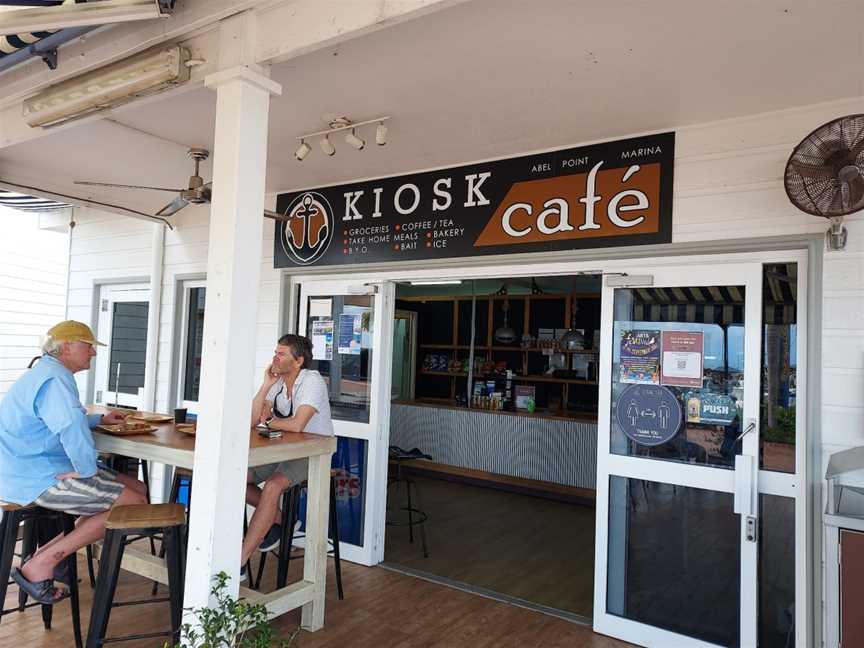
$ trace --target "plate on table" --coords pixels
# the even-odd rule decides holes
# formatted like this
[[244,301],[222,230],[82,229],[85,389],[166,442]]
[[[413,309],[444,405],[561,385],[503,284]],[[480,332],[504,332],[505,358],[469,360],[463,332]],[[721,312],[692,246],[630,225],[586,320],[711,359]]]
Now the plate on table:
[[128,416],[128,418],[138,421],[144,421],[148,423],[164,423],[173,421],[174,417],[169,415],[138,413],[133,413]]
[[196,432],[196,424],[192,423],[175,423],[175,429],[179,432],[195,436]]
[[148,434],[157,430],[155,427],[145,422],[135,421],[111,425],[101,424],[96,428],[110,434],[120,436]]

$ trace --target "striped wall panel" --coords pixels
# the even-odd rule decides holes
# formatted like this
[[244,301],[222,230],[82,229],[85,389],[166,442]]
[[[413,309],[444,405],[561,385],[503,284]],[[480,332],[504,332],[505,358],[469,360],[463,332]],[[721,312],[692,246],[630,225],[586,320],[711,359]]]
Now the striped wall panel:
[[595,423],[514,416],[466,410],[394,404],[391,409],[390,443],[408,450],[415,447],[431,455],[436,463],[491,472],[498,474],[557,483],[582,488],[595,489],[596,478],[597,428]]

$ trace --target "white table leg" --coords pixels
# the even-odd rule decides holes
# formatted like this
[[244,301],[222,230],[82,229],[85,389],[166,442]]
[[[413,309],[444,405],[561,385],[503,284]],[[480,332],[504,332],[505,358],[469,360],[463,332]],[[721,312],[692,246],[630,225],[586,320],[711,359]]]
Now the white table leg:
[[315,631],[323,627],[324,617],[328,535],[330,474],[331,457],[329,453],[309,458],[308,492],[307,497],[304,573],[303,580],[314,584],[314,593],[313,600],[302,607],[301,627],[309,631]]

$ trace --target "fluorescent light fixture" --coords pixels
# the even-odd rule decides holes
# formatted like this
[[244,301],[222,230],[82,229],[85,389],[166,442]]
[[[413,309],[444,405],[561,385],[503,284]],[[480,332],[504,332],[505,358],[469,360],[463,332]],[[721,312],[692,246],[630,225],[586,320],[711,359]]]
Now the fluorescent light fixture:
[[413,286],[436,285],[457,285],[462,284],[462,280],[458,279],[454,279],[450,280],[414,280],[409,282]]
[[47,127],[78,118],[128,102],[138,97],[152,94],[187,81],[190,73],[185,63],[188,58],[188,52],[177,45],[158,47],[49,87],[24,101],[23,106],[23,120],[31,127]]
[[365,145],[365,140],[361,139],[355,133],[355,131],[352,127],[350,133],[346,134],[345,139],[346,143],[358,150],[362,150]]
[[302,140],[300,145],[295,152],[295,156],[298,161],[302,161],[308,154],[311,150],[309,144]]
[[335,147],[329,139],[329,135],[325,135],[320,141],[320,148],[326,155],[331,156],[335,154]]
[[386,144],[387,140],[387,134],[388,130],[386,125],[382,122],[376,127],[376,145],[382,146]]

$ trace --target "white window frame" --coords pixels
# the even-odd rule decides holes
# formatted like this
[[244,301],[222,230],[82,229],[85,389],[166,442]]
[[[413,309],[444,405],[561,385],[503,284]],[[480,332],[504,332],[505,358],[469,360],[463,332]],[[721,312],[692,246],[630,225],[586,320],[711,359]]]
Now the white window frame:
[[191,292],[194,289],[207,287],[206,280],[185,280],[181,282],[180,293],[180,327],[178,332],[180,341],[177,358],[177,389],[175,395],[176,407],[187,409],[189,413],[197,416],[199,409],[199,401],[184,400],[186,368],[185,366],[188,341],[189,311]]

